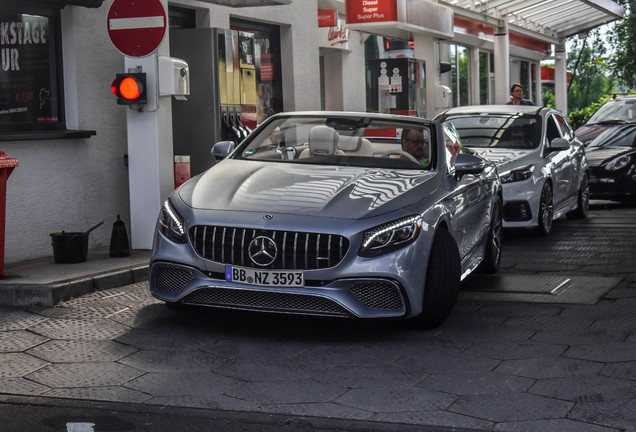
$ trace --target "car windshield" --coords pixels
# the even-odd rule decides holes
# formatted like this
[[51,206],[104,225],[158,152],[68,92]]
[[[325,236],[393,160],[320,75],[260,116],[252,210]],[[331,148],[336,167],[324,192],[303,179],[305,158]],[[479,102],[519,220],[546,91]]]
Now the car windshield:
[[632,99],[617,99],[611,100],[602,105],[590,118],[585,124],[610,123],[636,123],[636,98]]
[[619,127],[608,129],[604,131],[588,144],[588,147],[636,147],[636,125],[628,125],[630,126]]
[[283,163],[316,164],[407,169],[430,169],[434,164],[434,148],[431,144],[434,129],[429,122],[414,119],[405,121],[355,116],[297,116],[292,115],[273,118],[247,138],[232,158],[237,159],[267,161]]
[[539,117],[533,114],[523,114],[513,113],[509,114],[481,113],[473,114],[452,114],[446,117],[445,122],[453,124],[460,136],[463,144],[468,147],[487,147],[521,149],[533,149],[538,147],[540,134],[540,124]]

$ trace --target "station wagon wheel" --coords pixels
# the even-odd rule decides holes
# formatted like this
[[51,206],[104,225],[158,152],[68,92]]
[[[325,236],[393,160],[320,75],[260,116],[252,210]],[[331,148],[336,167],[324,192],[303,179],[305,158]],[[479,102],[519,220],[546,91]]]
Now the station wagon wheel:
[[461,273],[459,251],[454,239],[446,229],[439,229],[435,235],[428,264],[424,290],[423,307],[422,314],[412,319],[409,322],[418,328],[425,329],[435,328],[444,322],[454,307],[459,290]]
[[503,227],[501,215],[502,215],[502,203],[501,198],[498,197],[492,211],[492,216],[491,225],[488,236],[485,251],[485,256],[480,266],[479,270],[483,273],[491,274],[497,272],[500,263],[503,239]]
[[551,184],[547,181],[542,188],[539,206],[537,232],[542,235],[549,235],[551,231],[553,220],[553,214],[554,210],[553,205],[553,194]]
[[589,178],[587,172],[583,178],[581,182],[578,194],[578,204],[577,209],[567,213],[566,215],[568,219],[580,218],[583,219],[588,217],[589,211],[589,202],[590,198],[589,185]]

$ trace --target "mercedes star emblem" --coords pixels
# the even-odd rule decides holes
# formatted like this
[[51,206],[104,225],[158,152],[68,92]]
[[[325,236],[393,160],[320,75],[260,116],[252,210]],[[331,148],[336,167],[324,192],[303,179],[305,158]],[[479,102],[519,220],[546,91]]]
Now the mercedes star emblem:
[[270,266],[276,259],[278,250],[275,242],[268,237],[262,236],[258,236],[251,241],[248,247],[248,254],[253,263],[259,266]]

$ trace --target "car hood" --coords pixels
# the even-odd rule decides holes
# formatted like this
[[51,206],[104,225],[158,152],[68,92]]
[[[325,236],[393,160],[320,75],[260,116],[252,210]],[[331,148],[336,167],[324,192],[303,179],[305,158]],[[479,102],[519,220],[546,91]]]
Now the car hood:
[[615,125],[599,123],[597,124],[584,125],[576,129],[575,136],[586,145],[604,131],[611,127],[615,126]]
[[590,147],[586,148],[586,156],[590,167],[597,167],[602,165],[612,159],[620,155],[635,152],[635,148],[622,146],[620,147],[614,147],[609,146],[605,147]]
[[471,147],[470,149],[478,155],[491,161],[496,165],[501,175],[503,171],[517,167],[523,164],[526,159],[534,154],[534,150],[505,149],[507,148],[485,148]]
[[429,171],[399,170],[314,165],[233,160],[228,159],[182,185],[178,192],[186,204],[197,209],[240,211],[253,211],[273,213],[319,215],[325,217],[356,219],[373,216],[403,208],[424,198],[439,187],[436,173]]

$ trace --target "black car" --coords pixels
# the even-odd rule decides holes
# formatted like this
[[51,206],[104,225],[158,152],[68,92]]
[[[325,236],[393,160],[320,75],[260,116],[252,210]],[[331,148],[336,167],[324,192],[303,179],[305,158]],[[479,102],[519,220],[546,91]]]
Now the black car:
[[636,202],[636,124],[623,124],[605,130],[588,144],[586,151],[589,166],[590,178],[590,198],[603,199],[624,202]]
[[630,124],[636,125],[636,94],[614,94],[612,98],[606,102],[580,127],[576,129],[575,134],[577,138],[587,145],[593,141],[598,136],[605,131]]

